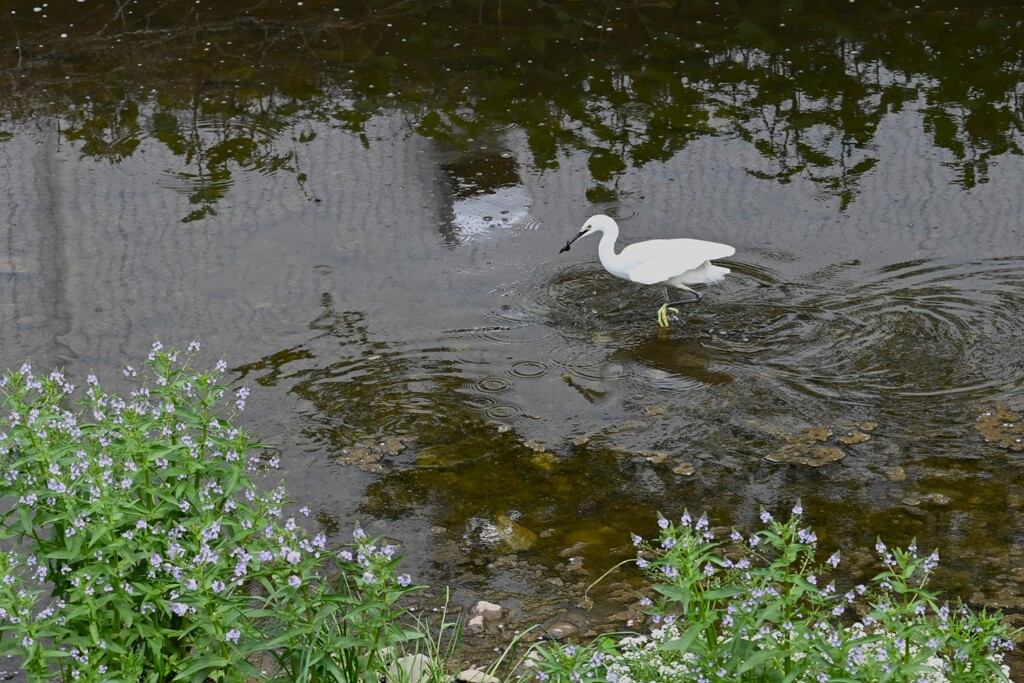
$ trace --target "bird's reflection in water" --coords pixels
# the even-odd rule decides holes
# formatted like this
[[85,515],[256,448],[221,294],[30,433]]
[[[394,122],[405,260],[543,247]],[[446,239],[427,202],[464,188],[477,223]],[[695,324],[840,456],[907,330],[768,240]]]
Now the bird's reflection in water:
[[721,385],[731,383],[734,379],[732,375],[712,368],[716,363],[718,352],[703,346],[696,341],[665,335],[659,335],[643,342],[637,346],[623,351],[622,356],[631,360],[641,367],[651,369],[654,375],[662,375],[654,378],[656,382],[674,384],[680,381],[688,385],[698,384],[705,385]]

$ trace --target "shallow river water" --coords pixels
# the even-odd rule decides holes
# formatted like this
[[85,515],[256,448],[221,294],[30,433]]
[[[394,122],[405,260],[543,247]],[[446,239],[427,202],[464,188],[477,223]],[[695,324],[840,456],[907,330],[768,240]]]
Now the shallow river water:
[[[783,514],[800,498],[826,549],[871,548],[876,537],[938,549],[944,561],[935,586],[980,605],[1024,610],[1024,456],[1018,419],[985,420],[1001,403],[1018,416],[1024,409],[1023,11],[999,3],[909,2],[363,2],[98,2],[4,3],[0,27],[0,366],[22,363],[115,377],[121,364],[141,360],[155,338],[182,347],[198,335],[212,362],[224,354],[236,383],[253,387],[244,425],[281,451],[284,481],[340,544],[356,523],[401,541],[418,581],[453,588],[456,606],[486,597],[538,618],[562,616],[590,628],[627,601],[615,579],[593,592],[595,612],[578,609],[583,587],[630,553],[629,532],[651,533],[658,513],[708,510],[716,524],[750,525],[761,507]],[[654,321],[662,293],[614,278],[599,266],[594,238],[557,252],[595,212],[619,217],[624,241],[685,236],[734,244],[732,274],[663,330]],[[854,571],[873,572],[865,556]]]

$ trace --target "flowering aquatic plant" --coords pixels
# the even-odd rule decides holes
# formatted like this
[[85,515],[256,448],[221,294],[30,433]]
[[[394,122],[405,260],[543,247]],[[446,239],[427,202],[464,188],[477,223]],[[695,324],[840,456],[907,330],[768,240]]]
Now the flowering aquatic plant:
[[253,482],[256,471],[276,464],[276,458],[259,459],[260,447],[229,421],[245,407],[248,389],[230,390],[222,383],[227,364],[220,360],[212,371],[192,371],[198,341],[182,353],[155,343],[142,371],[126,365],[124,376],[136,386],[126,398],[107,392],[91,374],[76,411],[72,408],[77,389],[59,371],[38,377],[27,364],[0,379],[7,416],[0,423],[0,498],[4,500],[0,534],[16,544],[0,554],[0,654],[19,654],[31,680],[97,681],[258,680],[267,677],[256,665],[269,663],[274,680],[356,680],[378,667],[386,648],[420,635],[396,625],[398,598],[415,588],[407,575],[397,575],[398,549],[356,531],[352,547],[337,555],[327,551],[325,535],[310,532],[302,522],[309,512],[305,507],[293,515],[283,486],[263,491]]
[[541,646],[545,653],[537,658],[537,679],[552,681],[608,681],[612,683],[688,683],[692,681],[795,681],[799,683],[882,681],[932,683],[952,681],[1009,681],[1002,656],[1013,647],[1011,632],[1000,623],[1000,614],[974,613],[962,604],[949,605],[925,586],[938,561],[937,553],[921,556],[914,545],[904,550],[875,545],[884,569],[868,584],[841,591],[833,579],[842,561],[838,551],[819,563],[815,532],[801,525],[802,508],[798,503],[788,521],[778,522],[765,510],[759,515],[764,528],[749,535],[733,530],[727,538],[717,539],[705,515],[695,519],[687,513],[677,522],[660,517],[658,538],[650,543],[635,535],[639,564],[653,580],[658,600],[641,600],[656,627],[652,634],[602,638],[565,656],[563,646]]

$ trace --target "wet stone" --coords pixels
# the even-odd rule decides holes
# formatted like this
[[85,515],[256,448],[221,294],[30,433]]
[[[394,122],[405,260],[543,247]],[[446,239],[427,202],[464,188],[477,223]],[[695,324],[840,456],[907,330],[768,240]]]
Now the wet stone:
[[343,465],[351,465],[355,466],[361,470],[369,472],[382,472],[384,469],[380,462],[383,456],[381,451],[360,445],[355,446],[342,449],[342,454],[336,460]]
[[575,636],[579,634],[579,629],[576,625],[564,620],[557,620],[545,626],[545,630],[548,636],[554,640],[561,641]]
[[538,538],[536,534],[505,515],[499,515],[496,519],[496,530],[499,540],[511,549],[515,551],[521,551],[529,549],[536,544]]
[[468,669],[459,673],[455,680],[464,683],[500,683],[499,679],[490,675],[483,671],[478,669]]
[[804,444],[794,443],[784,447],[772,455],[767,456],[768,460],[773,462],[804,465],[812,467],[819,467],[842,459],[846,456],[840,448],[829,446],[816,446],[812,444]]
[[559,557],[566,558],[572,557],[582,552],[588,546],[587,542],[579,541],[559,552]]
[[952,502],[952,498],[944,494],[935,492],[924,494],[912,494],[903,498],[902,503],[906,505],[914,507],[924,505],[940,507],[949,506]]
[[857,427],[862,431],[867,432],[873,431],[879,425],[875,422],[860,422],[862,423],[857,423]]
[[975,427],[985,441],[1012,451],[1024,451],[1024,422],[1019,414],[1011,412],[1006,404],[998,403],[995,407],[983,413],[978,417]]
[[863,443],[871,439],[870,435],[860,431],[855,430],[849,434],[839,438],[838,440],[845,445],[853,445]]
[[401,657],[388,667],[386,679],[389,683],[425,683],[431,680],[433,666],[431,660],[423,654],[416,654]]
[[692,476],[695,472],[695,466],[690,463],[681,463],[671,470],[674,474],[682,476]]
[[502,613],[502,609],[500,605],[485,600],[481,600],[476,603],[472,609],[473,613],[487,621],[491,621],[499,619]]
[[400,439],[393,436],[389,436],[379,443],[380,448],[385,454],[394,456],[400,454],[406,450],[406,444]]
[[531,456],[530,461],[537,467],[547,470],[554,470],[557,464],[557,457],[555,454],[548,452],[541,452]]
[[482,633],[485,629],[485,623],[483,615],[475,615],[469,619],[468,619],[464,628],[465,632],[469,634],[477,634]]
[[644,412],[649,416],[657,416],[665,414],[668,412],[668,406],[664,405],[654,405],[645,407]]
[[799,434],[787,436],[787,440],[793,443],[804,443],[825,442],[833,433],[830,427],[823,426],[822,427],[810,428]]
[[668,454],[663,452],[642,452],[640,455],[651,464],[664,464],[668,459]]
[[889,467],[884,469],[886,477],[892,481],[904,481],[908,478],[905,469],[900,466],[895,466],[893,467]]
[[565,569],[569,572],[575,572],[577,573],[586,571],[583,564],[583,558],[578,556],[570,558],[569,559],[568,565]]

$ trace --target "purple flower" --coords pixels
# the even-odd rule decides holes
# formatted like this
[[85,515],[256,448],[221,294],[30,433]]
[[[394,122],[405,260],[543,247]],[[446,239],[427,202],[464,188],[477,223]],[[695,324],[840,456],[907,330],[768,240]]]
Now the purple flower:
[[237,644],[240,640],[241,634],[239,630],[235,628],[231,628],[225,636],[225,639],[229,642]]
[[411,584],[412,580],[410,574],[402,574],[397,579],[398,584],[402,587],[407,587]]
[[769,523],[772,519],[771,514],[766,511],[762,509],[760,514],[760,518],[761,522],[765,524]]
[[659,517],[658,521],[658,525],[662,530],[667,529],[669,525],[669,521],[664,517]]
[[180,616],[184,616],[188,611],[188,605],[184,603],[177,602],[171,604],[171,610],[175,615]]
[[371,584],[376,582],[376,578],[372,572],[366,570],[362,576],[363,581]]
[[296,588],[300,587],[302,583],[301,578],[296,575],[292,575],[288,578],[288,582],[291,587]]

